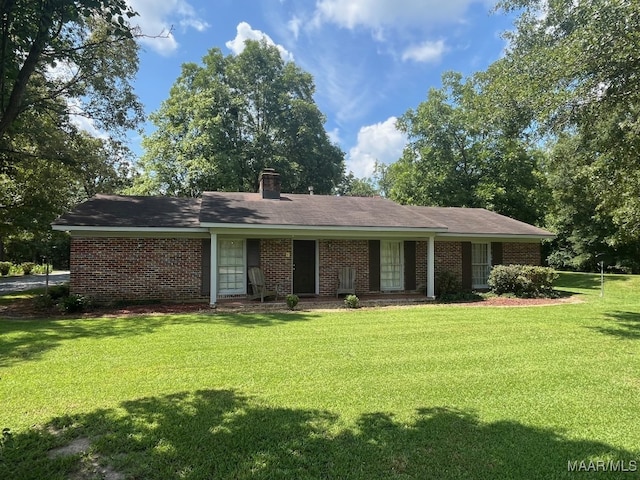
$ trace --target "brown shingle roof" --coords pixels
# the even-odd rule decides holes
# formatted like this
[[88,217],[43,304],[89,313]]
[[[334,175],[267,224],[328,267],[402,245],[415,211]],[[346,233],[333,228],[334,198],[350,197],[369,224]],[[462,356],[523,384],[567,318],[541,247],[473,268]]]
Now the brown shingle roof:
[[470,208],[402,206],[382,197],[343,197],[316,195],[283,194],[279,200],[262,199],[259,193],[205,192],[202,199],[156,196],[152,197],[142,196],[98,195],[82,203],[72,211],[58,218],[53,224],[58,227],[175,228],[198,228],[216,225],[244,225],[248,227],[260,225],[289,227],[368,228],[378,230],[410,229],[433,230],[451,235],[504,236],[515,236],[552,237],[550,232],[484,209]]
[[206,192],[203,196],[200,220],[203,225],[214,224],[274,225],[291,226],[361,227],[386,228],[413,228],[446,230],[446,226],[436,221],[427,221],[401,206],[387,199],[379,197],[344,197],[317,195],[283,194],[279,200],[264,200],[259,193],[236,193]]
[[135,227],[191,228],[200,226],[198,218],[201,200],[194,198],[182,198],[158,196],[131,196],[109,195],[98,195],[80,204],[72,211],[58,218],[53,224],[62,226]]
[[405,206],[410,210],[425,217],[429,220],[445,224],[448,228],[447,234],[476,235],[515,235],[549,237],[554,236],[551,232],[491,211],[481,208],[443,207]]

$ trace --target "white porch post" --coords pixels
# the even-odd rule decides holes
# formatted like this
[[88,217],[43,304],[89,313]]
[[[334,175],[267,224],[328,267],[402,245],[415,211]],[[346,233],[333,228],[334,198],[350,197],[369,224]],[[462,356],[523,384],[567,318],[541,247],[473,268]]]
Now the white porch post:
[[427,259],[427,297],[431,298],[435,298],[435,270],[434,266],[435,262],[435,247],[434,236],[430,236],[428,240]]
[[217,274],[218,271],[217,266],[217,233],[211,233],[211,237],[210,266],[210,304],[215,305],[217,301],[217,293],[218,289]]

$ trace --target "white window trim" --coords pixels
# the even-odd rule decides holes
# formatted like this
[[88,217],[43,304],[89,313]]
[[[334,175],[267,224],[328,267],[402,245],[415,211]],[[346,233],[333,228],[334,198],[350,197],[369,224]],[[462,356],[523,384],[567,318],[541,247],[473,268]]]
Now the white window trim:
[[228,238],[218,238],[217,243],[217,263],[216,267],[218,290],[218,294],[225,295],[246,294],[247,292],[246,278],[242,283],[242,288],[238,289],[223,289],[219,287],[220,283],[221,274],[219,271],[221,263],[220,260],[220,250],[222,242],[227,241],[238,241],[242,242],[243,266],[243,272],[245,277],[246,277],[247,267],[247,253],[246,240],[243,238]]
[[[473,279],[473,267],[477,265],[486,265],[484,264],[474,263],[473,254],[473,245],[487,245],[487,260],[488,270],[490,274],[492,266],[492,261],[491,242],[472,242],[472,256],[471,260],[472,270],[472,281]],[[489,288],[488,283],[478,284],[472,283],[472,289],[485,289]],[[487,278],[488,281],[488,275]]]
[[[380,243],[380,290],[384,292],[387,291],[404,291],[404,271],[405,267],[404,262],[404,240],[381,240]],[[386,243],[400,243],[400,286],[398,287],[385,288],[382,283],[382,265],[383,245]]]

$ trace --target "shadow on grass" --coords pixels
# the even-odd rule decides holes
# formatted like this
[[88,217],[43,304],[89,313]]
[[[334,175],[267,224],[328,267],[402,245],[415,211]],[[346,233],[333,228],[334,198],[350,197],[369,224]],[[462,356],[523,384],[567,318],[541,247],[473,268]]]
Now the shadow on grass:
[[289,311],[285,312],[235,313],[218,313],[211,315],[212,320],[219,323],[224,323],[235,326],[248,328],[259,327],[264,327],[277,325],[294,322],[307,321],[320,317],[320,315],[307,312],[292,312]]
[[299,321],[308,321],[318,316],[307,313],[260,313],[258,314],[191,314],[123,317],[119,318],[97,318],[42,320],[25,319],[15,320],[0,319],[0,367],[6,366],[24,361],[36,360],[49,351],[57,347],[63,342],[84,338],[97,339],[115,337],[130,337],[146,335],[168,325],[205,323],[212,324],[217,323],[249,328],[263,326],[270,326]]
[[595,331],[623,339],[640,340],[640,313],[625,311],[606,312],[605,315],[606,319],[612,322],[611,326],[603,327],[590,327]]
[[595,441],[568,439],[551,430],[530,427],[513,421],[483,423],[472,413],[444,408],[425,408],[417,411],[415,420],[408,424],[396,421],[391,413],[363,414],[353,427],[344,427],[337,415],[324,411],[269,407],[229,390],[205,390],[124,402],[118,410],[99,410],[88,414],[54,419],[49,425],[12,436],[0,451],[0,477],[5,478],[41,478],[90,478],[82,475],[87,455],[50,458],[50,450],[80,438],[91,440],[89,456],[105,468],[122,474],[122,478],[166,479],[287,478],[344,478],[367,479],[401,478],[478,479],[513,478],[570,478],[585,472],[568,473],[568,462],[601,459],[624,462],[627,467],[638,454]]

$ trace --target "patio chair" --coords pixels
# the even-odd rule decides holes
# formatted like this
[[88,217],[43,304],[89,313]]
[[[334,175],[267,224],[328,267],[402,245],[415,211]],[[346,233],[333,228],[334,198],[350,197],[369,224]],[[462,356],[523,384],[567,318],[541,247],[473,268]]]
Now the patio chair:
[[249,270],[249,278],[253,293],[253,295],[249,297],[252,300],[259,298],[264,302],[264,298],[269,297],[275,297],[276,301],[278,298],[278,293],[277,288],[270,291],[267,287],[265,278],[264,274],[260,268],[256,267],[250,267]]
[[337,298],[339,294],[355,294],[356,292],[355,288],[356,270],[350,267],[342,267],[338,272],[339,285],[337,290],[336,297]]

